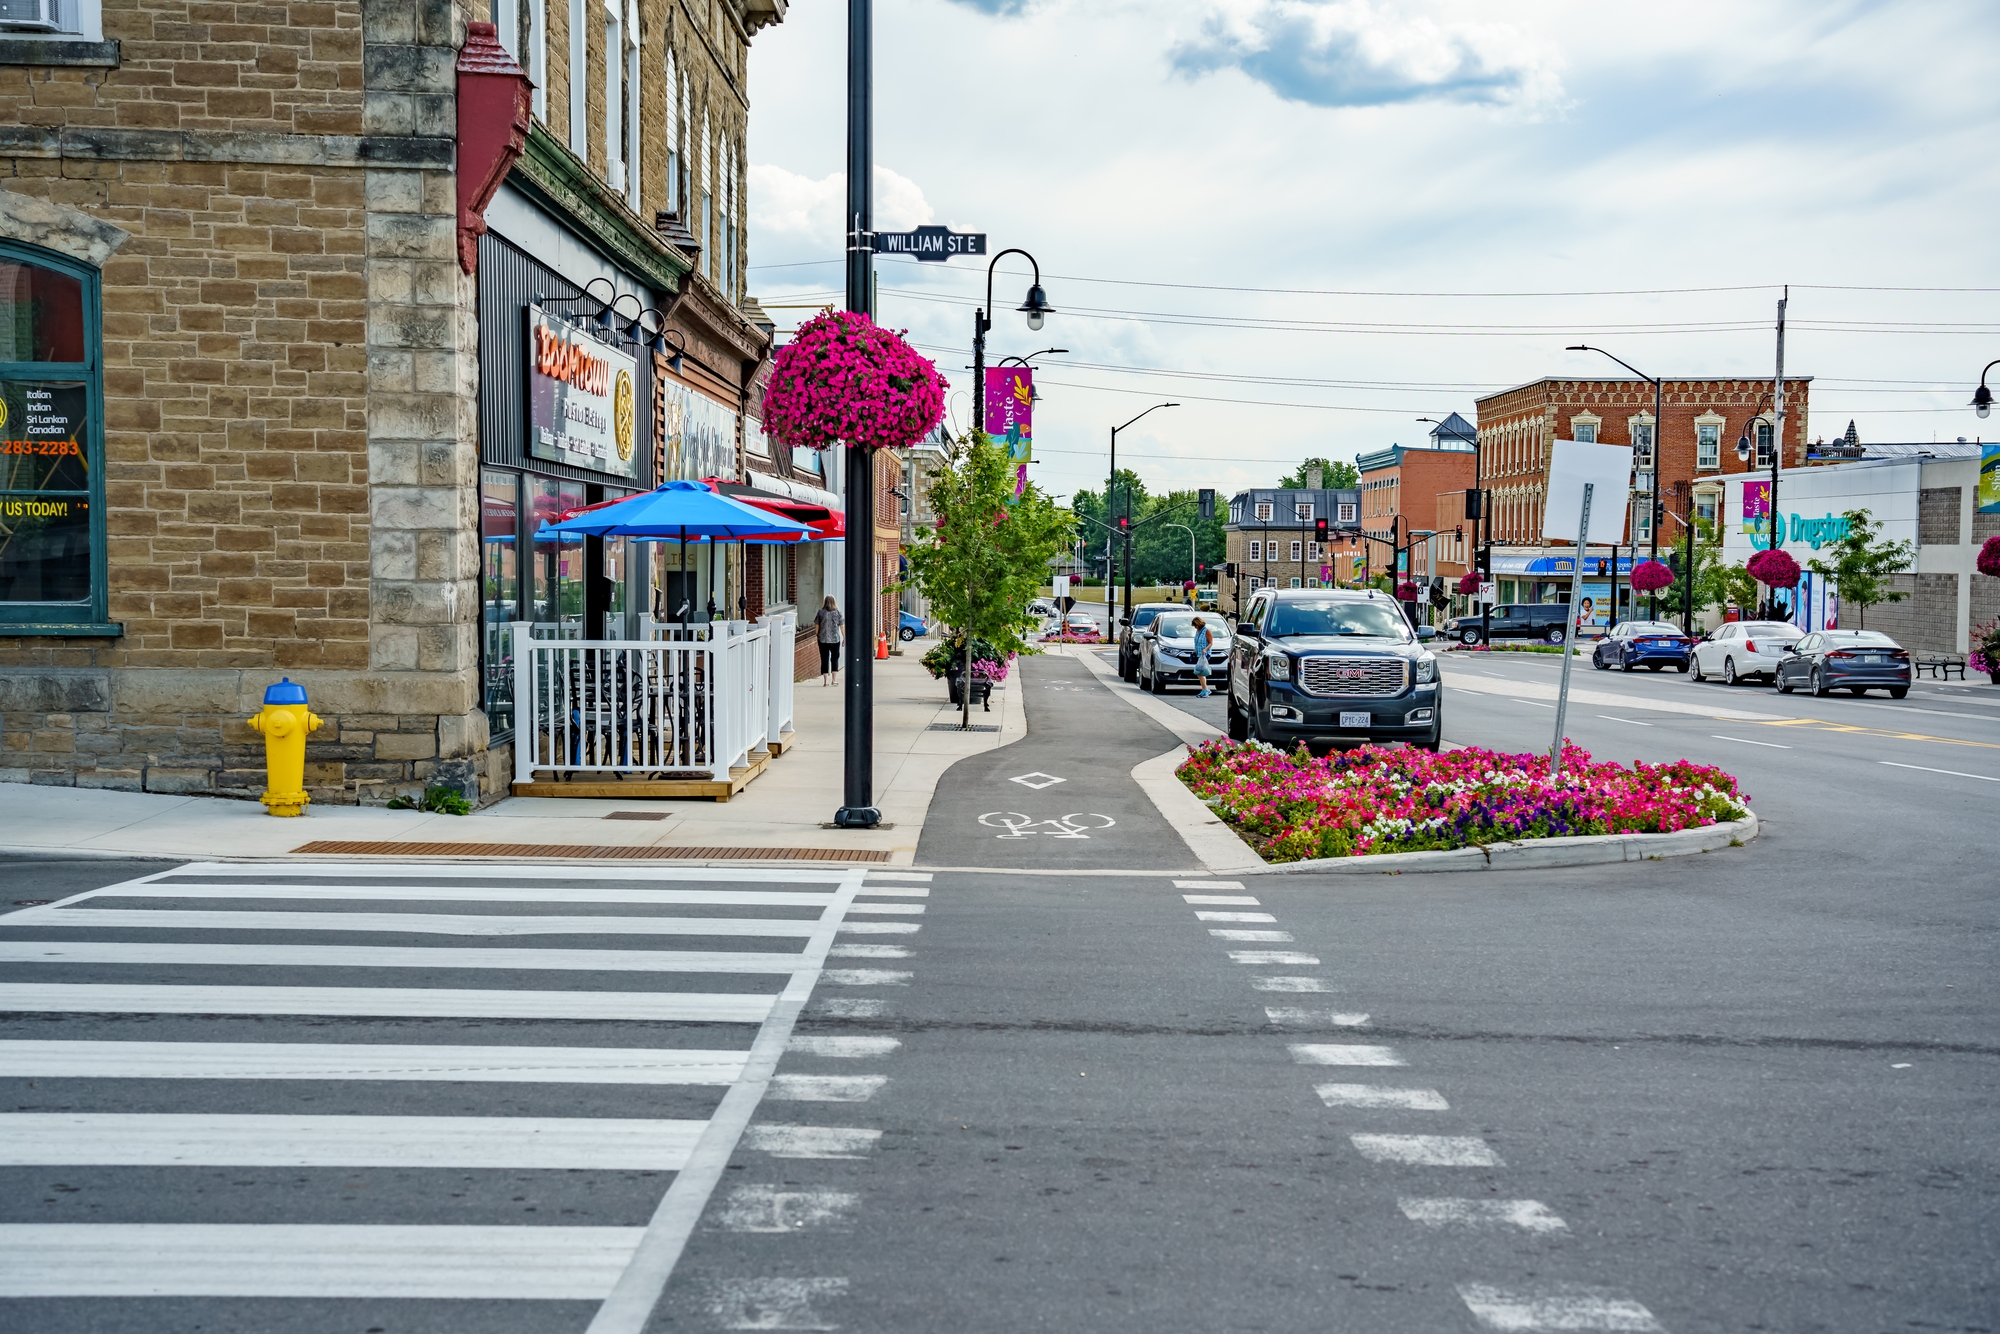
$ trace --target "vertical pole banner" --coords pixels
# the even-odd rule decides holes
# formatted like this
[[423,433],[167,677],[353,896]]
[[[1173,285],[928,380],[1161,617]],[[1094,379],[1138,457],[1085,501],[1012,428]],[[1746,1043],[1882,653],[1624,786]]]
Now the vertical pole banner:
[[1981,514],[2000,514],[2000,444],[1983,444],[1977,490],[1977,512]]
[[995,367],[986,369],[984,433],[1005,447],[1007,462],[1020,466],[1020,476],[1024,485],[1026,464],[1032,462],[1032,414],[1033,400],[1032,367]]

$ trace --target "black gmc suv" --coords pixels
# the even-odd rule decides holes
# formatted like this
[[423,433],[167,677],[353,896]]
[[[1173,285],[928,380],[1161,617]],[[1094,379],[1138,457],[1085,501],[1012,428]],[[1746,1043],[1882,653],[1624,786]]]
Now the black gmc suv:
[[1436,657],[1421,645],[1399,604],[1377,590],[1267,589],[1254,594],[1235,633],[1227,684],[1228,729],[1233,740],[1256,739],[1289,748],[1302,741],[1319,754],[1343,745],[1396,740],[1434,751],[1441,743],[1442,691]]

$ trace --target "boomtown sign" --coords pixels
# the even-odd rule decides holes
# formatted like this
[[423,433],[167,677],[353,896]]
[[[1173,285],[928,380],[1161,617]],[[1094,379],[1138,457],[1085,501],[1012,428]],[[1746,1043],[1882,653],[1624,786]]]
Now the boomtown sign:
[[530,307],[528,311],[528,453],[534,457],[628,478],[638,478],[641,464],[637,449],[637,360],[616,348]]

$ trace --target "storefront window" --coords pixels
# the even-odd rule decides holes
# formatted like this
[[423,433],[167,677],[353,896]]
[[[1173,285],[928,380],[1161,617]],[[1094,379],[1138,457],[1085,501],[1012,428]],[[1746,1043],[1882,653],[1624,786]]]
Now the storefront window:
[[513,473],[488,471],[482,474],[481,501],[484,705],[494,731],[503,731],[512,724],[512,622],[522,618],[518,550],[520,477]]
[[580,537],[545,537],[541,530],[568,512],[586,504],[584,486],[581,482],[529,476],[530,525],[533,532],[533,605],[528,620],[559,625],[561,637],[581,638],[584,613],[584,540]]
[[0,244],[0,627],[71,633],[106,633],[102,555],[100,397],[96,273],[32,248]]

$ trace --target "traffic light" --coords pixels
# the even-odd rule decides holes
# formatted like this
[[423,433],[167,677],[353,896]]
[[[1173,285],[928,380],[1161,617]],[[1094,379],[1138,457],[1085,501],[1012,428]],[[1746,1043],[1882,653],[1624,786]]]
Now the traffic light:
[[1454,527],[1454,537],[1462,540],[1463,536],[1463,524]]
[[1117,526],[1121,533],[1129,531],[1131,522],[1129,516],[1124,516],[1120,515],[1117,520]]
[[1324,547],[1328,539],[1328,519],[1322,516],[1315,519],[1314,533],[1316,541]]
[[1467,519],[1476,520],[1482,517],[1482,491],[1474,489],[1465,491],[1465,511],[1463,517]]
[[1203,488],[1198,491],[1198,509],[1199,517],[1204,520],[1212,520],[1215,516],[1215,490],[1208,488]]

